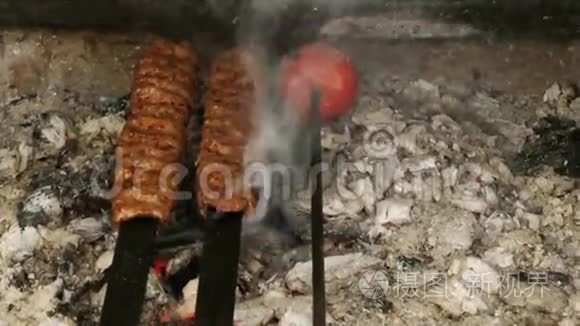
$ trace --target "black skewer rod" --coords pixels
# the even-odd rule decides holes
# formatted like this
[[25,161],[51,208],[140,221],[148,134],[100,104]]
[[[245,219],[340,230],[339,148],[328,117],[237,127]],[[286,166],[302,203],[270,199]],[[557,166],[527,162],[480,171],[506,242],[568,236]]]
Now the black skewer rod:
[[105,326],[121,325],[126,326],[139,325],[146,289],[149,272],[152,264],[154,252],[154,242],[159,221],[155,216],[138,216],[120,224],[118,237],[113,260],[108,277],[107,288],[101,315],[100,325]]
[[205,235],[201,229],[192,228],[188,228],[188,229],[173,233],[169,234],[163,235],[158,236],[155,242],[155,247],[156,251],[160,251],[166,249],[170,249],[182,246],[186,246],[191,245],[197,243],[201,243],[204,239]]
[[312,141],[312,160],[311,165],[316,174],[311,200],[312,266],[313,304],[313,326],[326,326],[326,311],[324,265],[323,238],[324,240],[323,219],[322,173],[321,168],[322,159],[321,156],[321,122],[319,105],[320,97],[320,92],[316,89],[311,96],[311,111],[313,136]]
[[208,214],[208,222],[200,266],[200,271],[195,316],[195,326],[232,326],[234,318],[236,285],[237,285],[238,267],[240,248],[243,212]]

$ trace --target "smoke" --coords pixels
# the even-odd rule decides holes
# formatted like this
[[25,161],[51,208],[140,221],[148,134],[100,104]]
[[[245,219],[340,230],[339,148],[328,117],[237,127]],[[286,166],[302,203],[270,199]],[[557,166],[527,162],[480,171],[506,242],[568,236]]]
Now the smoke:
[[[311,130],[299,122],[297,111],[287,106],[278,95],[280,56],[280,46],[282,42],[292,43],[290,32],[304,28],[308,38],[317,38],[318,28],[324,21],[316,21],[316,14],[307,19],[303,18],[309,15],[324,12],[326,16],[343,15],[369,3],[378,3],[382,0],[262,0],[250,0],[243,3],[240,13],[236,35],[238,43],[250,50],[252,59],[247,65],[260,85],[253,118],[255,128],[248,142],[245,154],[246,168],[257,163],[261,170],[251,184],[260,191],[260,200],[253,216],[246,216],[246,231],[250,232],[256,229],[247,226],[262,226],[271,222],[272,212],[287,212],[289,221],[281,224],[297,225],[306,221],[297,221],[288,208],[290,201],[287,190],[290,189],[291,195],[312,185],[308,171],[311,155]],[[280,216],[273,217],[281,221]]]
[[247,218],[248,221],[261,222],[272,206],[282,206],[285,201],[289,200],[297,184],[297,179],[309,154],[309,148],[298,145],[300,138],[304,138],[306,133],[303,127],[298,124],[298,120],[291,108],[287,107],[277,95],[276,87],[278,74],[277,65],[271,59],[270,55],[262,48],[253,47],[253,55],[259,59],[252,61],[253,65],[260,67],[252,69],[260,85],[254,111],[253,120],[254,129],[247,144],[244,159],[247,173],[251,173],[254,178],[250,178],[252,186],[261,190],[259,204],[254,216]]
[[[288,212],[285,207],[293,193],[299,186],[300,176],[304,175],[304,164],[309,158],[310,146],[299,146],[309,133],[299,123],[295,111],[285,105],[283,100],[278,96],[279,68],[280,58],[271,40],[278,32],[291,6],[295,1],[285,1],[251,0],[246,3],[241,15],[237,35],[238,43],[251,51],[252,60],[247,64],[258,83],[257,99],[252,119],[255,127],[246,147],[245,158],[246,168],[256,172],[256,178],[252,179],[252,186],[260,190],[259,201],[255,214],[246,217],[246,233],[256,233],[267,225],[274,228],[290,224],[295,221],[284,221],[285,218],[292,220],[293,216],[278,216],[284,212]],[[283,226],[281,232],[288,232],[287,228]],[[272,223],[273,218],[281,223]]]
[[347,15],[353,13],[362,8],[381,7],[385,0],[246,0],[242,0],[238,18],[237,39],[242,42],[251,39],[274,43],[292,42],[291,38],[296,37],[296,33],[309,34],[304,36],[311,37],[317,34],[317,29],[327,18]]

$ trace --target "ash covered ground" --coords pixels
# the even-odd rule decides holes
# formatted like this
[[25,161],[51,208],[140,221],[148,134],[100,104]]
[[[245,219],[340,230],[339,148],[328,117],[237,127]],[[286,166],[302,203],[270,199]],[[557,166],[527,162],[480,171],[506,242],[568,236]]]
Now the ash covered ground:
[[[371,20],[373,36],[384,26],[371,19],[358,22],[348,19],[325,26],[338,46],[352,55],[361,75],[359,100],[351,115],[323,129],[323,159],[333,167],[324,176],[328,321],[337,325],[578,325],[580,309],[580,205],[576,177],[579,172],[576,123],[580,120],[580,96],[570,76],[578,65],[573,59],[577,44],[553,45],[528,43],[485,44],[456,41],[436,43],[393,43],[343,38],[340,32],[354,28],[362,34]],[[123,125],[132,64],[145,39],[125,36],[98,36],[87,34],[52,34],[45,32],[4,32],[2,39],[2,127],[0,139],[0,325],[95,325],[105,293],[106,271],[112,259],[116,233],[109,221],[109,204],[102,190],[109,186],[116,138]],[[282,247],[275,235],[248,240],[243,248],[236,315],[239,325],[310,325],[311,298],[308,232],[300,229],[295,231],[305,244]],[[195,306],[196,280],[186,280],[176,296],[154,273],[150,274],[143,324],[157,325],[163,311],[186,316]],[[167,271],[176,274],[199,255],[198,247],[177,249]],[[298,196],[293,203],[294,215],[309,216],[308,196]],[[450,36],[446,26],[437,25],[446,37]],[[417,31],[422,22],[413,21],[411,30]],[[465,28],[459,28],[458,36],[465,36]]]

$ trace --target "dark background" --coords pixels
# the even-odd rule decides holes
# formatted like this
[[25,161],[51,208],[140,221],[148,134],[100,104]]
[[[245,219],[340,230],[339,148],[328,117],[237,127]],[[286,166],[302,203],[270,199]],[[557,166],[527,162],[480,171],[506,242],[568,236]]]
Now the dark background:
[[494,32],[503,37],[530,37],[554,39],[576,37],[580,29],[580,1],[574,0],[353,0],[316,0],[312,1],[292,0],[271,0],[271,4],[278,4],[282,9],[264,13],[270,8],[249,9],[250,0],[40,0],[0,0],[0,26],[64,28],[68,29],[143,30],[181,38],[196,33],[210,33],[222,39],[235,39],[237,35],[251,28],[269,31],[261,33],[263,37],[271,39],[285,38],[288,42],[302,37],[329,18],[347,15],[359,15],[403,11],[417,11],[441,20],[468,22]]

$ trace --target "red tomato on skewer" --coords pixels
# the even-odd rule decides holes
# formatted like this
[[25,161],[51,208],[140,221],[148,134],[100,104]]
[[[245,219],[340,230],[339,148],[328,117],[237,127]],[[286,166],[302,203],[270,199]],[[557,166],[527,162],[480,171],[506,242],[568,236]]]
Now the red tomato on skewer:
[[337,119],[352,109],[358,89],[358,80],[355,68],[348,56],[337,49],[323,43],[314,43],[301,48],[284,59],[281,65],[279,91],[288,104],[299,111],[300,117],[307,117],[310,109],[312,92],[315,87],[320,91],[320,116],[323,121],[327,121]]

